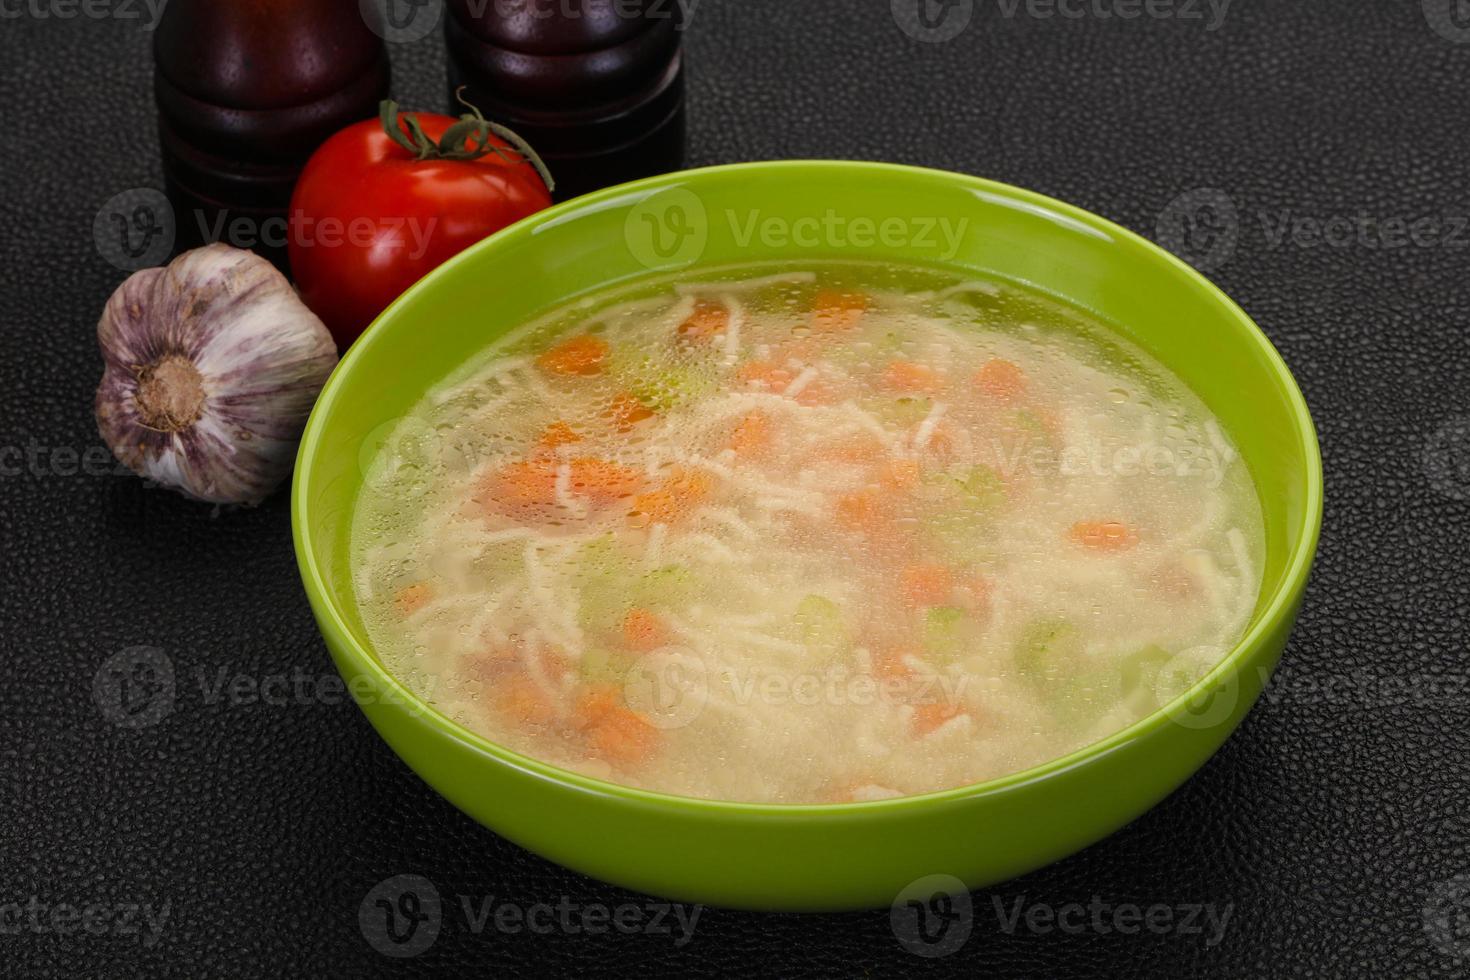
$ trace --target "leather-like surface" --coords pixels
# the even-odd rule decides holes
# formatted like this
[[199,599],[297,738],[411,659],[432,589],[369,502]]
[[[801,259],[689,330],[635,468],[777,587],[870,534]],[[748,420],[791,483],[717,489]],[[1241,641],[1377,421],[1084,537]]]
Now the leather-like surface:
[[[967,977],[1452,977],[1470,974],[1470,919],[1455,919],[1470,869],[1470,685],[1466,685],[1470,471],[1469,153],[1470,25],[1452,19],[1454,3],[1410,0],[1240,0],[1211,31],[1218,3],[1154,0],[1135,20],[1096,14],[1144,9],[1128,0],[1061,0],[1078,17],[1036,17],[1051,5],[989,0],[931,8],[973,17],[957,38],[920,42],[896,26],[912,0],[703,0],[688,27],[690,163],[793,157],[878,158],[977,173],[1059,196],[1153,237],[1163,221],[1281,348],[1316,415],[1326,459],[1327,510],[1318,566],[1279,679],[1219,755],[1170,799],[1110,839],[1053,866],[972,897],[969,938],[931,959],[906,950],[887,912],[785,917],[704,909],[687,941],[657,931],[570,933],[587,906],[640,906],[646,900],[556,868],[481,829],[435,795],[391,755],[350,703],[334,703],[333,672],[297,580],[284,494],[255,510],[218,513],[119,473],[100,448],[90,406],[100,370],[93,325],[122,273],[98,254],[93,217],[120,191],[160,186],[145,3],[100,4],[108,18],[33,16],[75,8],[40,0],[0,19],[2,289],[0,303],[0,974],[10,977],[513,975],[888,975],[922,970]],[[414,958],[386,957],[377,883],[401,873],[427,878],[442,899],[438,936]],[[175,673],[169,712],[141,728],[118,725],[117,668],[161,656],[126,650],[159,649]],[[444,82],[441,32],[390,45],[397,97],[407,106],[441,107]],[[1182,227],[1166,211],[1179,195],[1202,187],[1221,190],[1235,210],[1234,242],[1220,195]],[[495,909],[551,904],[548,934],[495,927]],[[1117,906],[1166,907],[1172,926],[1120,934]],[[117,918],[133,902],[165,915],[157,932]],[[1331,244],[1313,243],[1310,222],[1330,220]],[[1221,934],[1195,904],[1229,916]],[[1049,907],[1072,929],[1045,928]],[[1397,221],[1420,231],[1400,246]]]

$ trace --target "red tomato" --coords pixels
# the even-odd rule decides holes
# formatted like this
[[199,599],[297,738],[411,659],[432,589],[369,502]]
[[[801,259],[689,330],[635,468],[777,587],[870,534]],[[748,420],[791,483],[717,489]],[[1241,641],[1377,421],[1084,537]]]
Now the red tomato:
[[[289,261],[303,299],[329,328],[343,351],[386,306],[420,278],[452,256],[494,232],[551,204],[551,196],[536,169],[500,139],[491,137],[494,144],[512,153],[510,161],[493,152],[471,159],[430,158],[421,160],[389,136],[378,119],[357,123],[330,137],[309,159],[294,189],[290,212]],[[457,118],[440,114],[404,113],[414,117],[425,134],[436,143]],[[401,117],[395,117],[406,135],[411,134]]]

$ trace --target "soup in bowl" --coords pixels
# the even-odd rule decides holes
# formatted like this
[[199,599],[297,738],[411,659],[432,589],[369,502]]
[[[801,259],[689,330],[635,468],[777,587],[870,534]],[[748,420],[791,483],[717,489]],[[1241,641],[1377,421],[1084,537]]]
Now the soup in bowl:
[[489,239],[416,285],[349,351],[307,427],[294,492],[298,549],[312,604],[334,656],[386,740],[439,791],[480,821],[554,860],[622,884],[676,897],[771,909],[885,905],[913,881],[938,872],[973,888],[1066,854],[1133,818],[1198,767],[1239,721],[1279,656],[1305,581],[1320,516],[1320,467],[1309,416],[1280,358],[1239,309],[1183,264],[1103,220],[1024,192],[957,175],[870,164],[796,163],[727,167],[657,178],[569,202]]

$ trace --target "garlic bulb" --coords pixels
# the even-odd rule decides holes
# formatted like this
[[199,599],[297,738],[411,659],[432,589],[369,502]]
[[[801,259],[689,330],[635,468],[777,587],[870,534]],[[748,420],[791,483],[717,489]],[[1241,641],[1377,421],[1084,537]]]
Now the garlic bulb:
[[94,406],[100,433],[118,459],[135,472],[199,500],[217,503],[259,503],[289,475],[302,429],[316,397],[338,360],[334,343],[322,322],[300,301],[287,279],[263,258],[219,243],[181,254],[166,267],[141,270],[125,281],[110,298],[97,327],[105,368]]

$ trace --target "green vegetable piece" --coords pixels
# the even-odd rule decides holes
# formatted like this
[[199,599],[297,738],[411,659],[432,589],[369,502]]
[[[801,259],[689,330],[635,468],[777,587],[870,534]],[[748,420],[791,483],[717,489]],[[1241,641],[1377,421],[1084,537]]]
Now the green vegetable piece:
[[697,591],[697,583],[691,570],[686,565],[670,564],[646,573],[638,579],[633,590],[634,604],[652,607],[666,607],[683,605],[694,599]]
[[1088,727],[1119,702],[1119,682],[1117,672],[1110,670],[1098,670],[1066,678],[1049,689],[1049,705],[1052,716],[1059,724],[1072,729]]
[[610,359],[610,372],[616,380],[644,405],[661,413],[687,401],[712,393],[718,382],[712,372],[670,361],[643,350],[629,348],[622,352],[615,350]]
[[1045,445],[1055,448],[1056,444],[1053,435],[1037,414],[1030,409],[1023,408],[1017,410],[1014,415],[1014,420],[1017,428],[1028,437],[1039,440]]
[[1159,646],[1151,644],[1122,658],[1119,665],[1119,669],[1122,688],[1125,694],[1131,694],[1138,691],[1152,692],[1157,681],[1159,672],[1172,658],[1171,654]]
[[984,513],[992,512],[1007,499],[1003,480],[993,468],[983,465],[977,465],[959,473],[945,472],[930,473],[925,482],[943,492],[941,496],[949,496],[953,505],[964,510],[966,517],[977,511]]
[[579,666],[579,673],[584,680],[595,683],[622,683],[631,664],[630,658],[616,652],[594,647],[586,650]]
[[579,551],[580,567],[604,570],[615,563],[620,556],[621,549],[615,536],[611,532],[585,542]]
[[982,563],[997,557],[992,543],[986,538],[990,523],[986,515],[967,512],[963,507],[925,515],[919,519],[919,526],[925,548],[955,563],[966,564]]
[[819,595],[812,594],[804,597],[798,605],[794,617],[797,634],[813,656],[820,659],[831,659],[844,655],[850,647],[850,639],[845,620],[838,605],[831,600]]
[[620,621],[632,603],[625,574],[621,574],[616,570],[625,565],[625,555],[623,549],[613,534],[606,534],[586,542],[578,551],[579,582],[581,589],[579,622],[585,630],[608,630]]
[[1035,622],[1024,630],[1015,650],[1014,657],[1017,668],[1031,683],[1048,686],[1066,679],[1070,667],[1074,666],[1081,652],[1081,633],[1067,620],[1047,619]]
[[932,399],[922,396],[905,396],[893,400],[888,410],[888,420],[894,422],[902,424],[914,424],[920,422],[930,413],[932,406]]
[[502,542],[486,546],[474,560],[473,566],[477,572],[486,576],[492,580],[498,582],[521,569],[524,563],[524,552],[521,544],[514,542]]
[[977,639],[975,625],[963,608],[948,606],[937,606],[926,610],[923,631],[923,646],[931,659],[941,662],[953,662],[974,646]]
[[598,576],[583,586],[578,620],[583,630],[604,631],[616,628],[633,604],[624,585],[613,575]]
[[1006,493],[1002,479],[993,468],[983,465],[975,465],[960,482],[960,486],[973,504],[986,511],[991,511],[1005,502]]

